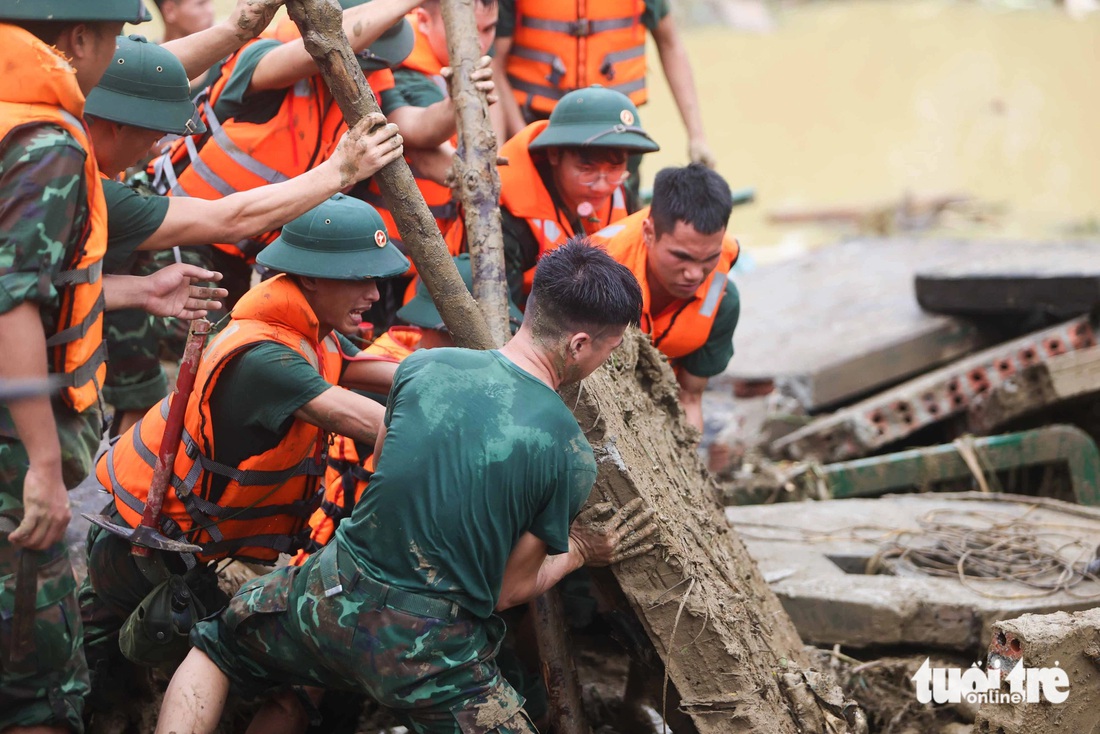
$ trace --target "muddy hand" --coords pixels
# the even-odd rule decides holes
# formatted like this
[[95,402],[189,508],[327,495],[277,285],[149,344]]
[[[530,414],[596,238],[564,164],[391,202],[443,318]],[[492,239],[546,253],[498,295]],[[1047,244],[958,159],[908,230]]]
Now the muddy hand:
[[382,113],[370,113],[364,117],[341,138],[334,155],[339,161],[342,188],[372,176],[382,168],[403,155],[403,140],[395,123],[387,123]]
[[9,540],[13,545],[33,550],[44,550],[62,539],[71,517],[69,498],[59,470],[41,471],[32,464],[24,478],[23,493],[24,516],[18,528],[10,533]]
[[178,263],[166,267],[146,277],[147,285],[145,310],[154,315],[180,318],[190,320],[206,316],[207,312],[221,307],[221,298],[228,296],[228,291],[223,288],[198,285],[199,282],[220,281],[222,277],[221,273],[185,263]]
[[647,540],[657,532],[657,526],[650,521],[654,514],[654,509],[646,507],[642,498],[636,498],[615,512],[609,520],[601,522],[596,519],[611,512],[614,508],[609,502],[595,505],[577,517],[571,527],[570,538],[589,566],[604,566],[623,561],[648,552],[655,547],[655,542]]
[[[495,104],[499,99],[495,89],[495,85],[492,78],[491,57],[484,56],[479,59],[475,68],[470,77],[478,91],[484,95],[489,105]],[[452,67],[443,67],[439,74],[449,81],[453,72]]]
[[236,5],[228,21],[232,24],[238,39],[243,42],[253,39],[261,33],[270,23],[274,15],[284,4],[285,0],[237,0]]

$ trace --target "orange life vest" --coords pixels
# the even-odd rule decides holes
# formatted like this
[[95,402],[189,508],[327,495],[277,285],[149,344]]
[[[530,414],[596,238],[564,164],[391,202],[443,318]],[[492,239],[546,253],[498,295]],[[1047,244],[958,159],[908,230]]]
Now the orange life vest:
[[106,375],[106,346],[102,337],[104,303],[102,277],[102,263],[107,241],[107,210],[98,169],[89,134],[82,120],[84,101],[73,68],[53,49],[19,27],[0,23],[0,62],[7,70],[0,78],[0,148],[12,132],[25,126],[47,124],[56,125],[69,133],[85,152],[84,181],[89,212],[78,246],[50,279],[60,296],[55,332],[45,340],[49,351],[48,369],[62,385],[62,400],[77,413],[98,403],[100,390]]
[[[171,196],[190,196],[211,200],[296,177],[319,165],[331,156],[341,135],[347,130],[343,116],[319,74],[300,80],[286,92],[279,110],[270,120],[261,123],[245,122],[235,118],[221,120],[215,115],[214,107],[247,45],[226,60],[219,78],[197,102],[200,114],[208,129],[205,134],[185,136],[173,142],[167,151],[150,164],[155,190]],[[221,250],[253,261],[257,253],[278,236],[278,229],[231,243],[213,243]],[[368,75],[368,82],[376,94],[393,87],[393,74],[387,69]]]
[[[457,206],[450,188],[427,178],[406,158],[418,187],[441,232],[446,232],[457,216]],[[444,65],[436,57],[426,37],[419,29],[415,16],[410,14],[407,18],[414,31],[415,41],[412,51],[399,67],[419,72],[432,79],[441,89],[445,96],[449,96],[446,82],[440,73]],[[400,243],[400,233],[376,182],[371,179],[362,198],[378,210],[385,223],[391,239]],[[456,137],[451,137],[452,146],[458,143]],[[415,273],[414,269],[410,267],[410,273]]]
[[[295,555],[290,561],[290,565],[302,565],[308,557],[330,541],[339,523],[349,515],[367,487],[374,469],[373,455],[360,459],[354,440],[344,436],[334,435],[329,449],[327,467],[324,480],[325,488],[321,506],[314,512],[309,521],[311,530],[309,544]],[[364,350],[365,354],[401,361],[415,351],[419,345],[422,333],[418,327],[393,326]]]
[[739,243],[728,235],[724,240],[718,264],[700,286],[692,299],[679,299],[670,304],[659,314],[651,314],[651,296],[647,273],[648,251],[643,239],[642,223],[649,215],[650,208],[646,207],[623,220],[604,229],[593,237],[594,241],[605,243],[608,251],[615,260],[629,268],[640,282],[643,296],[641,329],[650,335],[654,345],[671,360],[691,353],[703,346],[710,334],[718,308],[725,294],[729,271],[739,256]]
[[643,0],[520,0],[516,4],[516,16],[511,48],[506,63],[507,76],[519,105],[546,115],[552,111],[558,100],[568,92],[596,84],[622,92],[639,106],[647,101],[645,47],[646,30],[641,20],[645,7]]
[[[523,129],[501,147],[500,155],[508,159],[508,165],[500,167],[501,191],[500,205],[516,217],[525,219],[538,244],[538,258],[564,244],[574,234],[569,216],[562,216],[551,195],[544,185],[528,146],[548,126],[548,121],[535,121]],[[619,221],[628,215],[625,192],[621,185],[613,191],[612,195],[593,216],[598,222],[591,224],[584,222],[586,234],[593,234],[601,228]],[[460,216],[444,235],[451,255],[456,256],[466,250],[464,222]],[[524,272],[524,292],[529,294],[533,283],[534,267]]]
[[[333,333],[319,339],[317,319],[295,282],[281,275],[251,289],[238,302],[228,326],[205,348],[185,415],[183,439],[173,465],[172,489],[163,500],[162,533],[203,546],[200,561],[228,557],[272,563],[281,552],[294,552],[306,542],[308,534],[302,531],[321,498],[319,483],[325,465],[323,429],[296,419],[277,447],[230,467],[218,462],[209,400],[215,385],[232,358],[264,341],[284,344],[310,362],[327,382],[337,383],[343,358]],[[140,522],[171,401],[179,397],[174,393],[152,409],[110,448],[98,463],[96,475],[101,485],[114,494],[116,507],[126,522],[134,527]],[[211,496],[214,476],[230,477],[220,496]]]

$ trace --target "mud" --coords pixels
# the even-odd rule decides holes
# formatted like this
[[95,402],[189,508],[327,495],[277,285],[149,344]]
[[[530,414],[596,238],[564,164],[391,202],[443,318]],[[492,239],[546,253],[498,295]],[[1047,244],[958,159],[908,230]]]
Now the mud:
[[696,452],[698,434],[683,422],[674,380],[666,361],[638,331],[631,331],[608,363],[571,394],[563,394],[596,451],[601,470],[590,502],[611,501],[619,506],[639,495],[655,508],[660,531],[657,551],[614,567],[615,576],[656,651],[667,666],[667,677],[682,698],[680,709],[690,715],[698,732],[795,732],[800,729],[776,676],[808,667],[799,636],[737,536],[729,528],[721,514],[714,485]]

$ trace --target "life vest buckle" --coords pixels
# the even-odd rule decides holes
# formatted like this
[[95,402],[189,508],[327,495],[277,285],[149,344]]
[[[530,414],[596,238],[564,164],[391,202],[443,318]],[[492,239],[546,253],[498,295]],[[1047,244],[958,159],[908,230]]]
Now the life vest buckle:
[[582,18],[570,23],[570,35],[579,38],[591,35],[591,21],[587,18]]

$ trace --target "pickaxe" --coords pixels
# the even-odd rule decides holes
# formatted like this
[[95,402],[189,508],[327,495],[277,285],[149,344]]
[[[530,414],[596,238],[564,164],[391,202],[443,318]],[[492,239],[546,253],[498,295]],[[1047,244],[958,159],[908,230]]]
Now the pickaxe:
[[131,542],[131,554],[141,559],[150,559],[154,550],[181,553],[193,553],[201,551],[200,546],[168,538],[159,531],[159,523],[164,497],[174,470],[174,464],[182,436],[184,418],[191,395],[203,347],[211,325],[209,321],[203,318],[192,320],[183,358],[179,368],[174,392],[164,429],[142,519],[137,528],[131,528],[113,522],[109,516],[84,513],[83,517],[100,527]]

